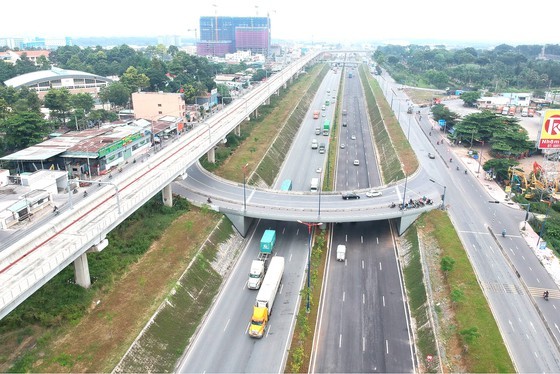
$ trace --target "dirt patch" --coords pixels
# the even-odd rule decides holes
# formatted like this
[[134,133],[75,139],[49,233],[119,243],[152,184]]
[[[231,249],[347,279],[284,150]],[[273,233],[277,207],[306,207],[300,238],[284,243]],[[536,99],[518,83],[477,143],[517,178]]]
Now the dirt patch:
[[52,341],[50,345],[38,354],[46,359],[37,361],[33,367],[34,372],[110,372],[139,332],[167,294],[172,285],[189,262],[192,256],[206,238],[210,229],[214,227],[219,217],[195,211],[191,211],[175,221],[159,241],[154,243],[148,252],[135,264],[127,272],[111,291],[106,293],[100,292],[89,314],[76,326],[69,326],[67,333]]

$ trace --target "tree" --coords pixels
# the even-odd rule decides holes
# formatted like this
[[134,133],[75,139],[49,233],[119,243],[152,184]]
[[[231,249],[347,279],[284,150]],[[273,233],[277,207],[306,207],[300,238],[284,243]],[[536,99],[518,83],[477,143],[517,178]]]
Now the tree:
[[42,141],[52,131],[52,127],[48,122],[43,119],[42,115],[34,112],[25,112],[21,113],[17,113],[8,117],[0,126],[1,130],[5,133],[4,139],[4,143],[7,151],[12,151],[26,148]]
[[113,106],[118,106],[123,107],[127,105],[130,98],[131,92],[125,85],[120,82],[113,82],[100,90],[99,96],[103,102],[109,102]]
[[144,74],[139,73],[136,67],[130,66],[122,76],[120,82],[127,88],[130,93],[149,87],[149,78]]
[[464,102],[464,106],[472,107],[476,106],[476,103],[478,99],[480,99],[481,95],[479,91],[466,91],[468,92],[463,92],[460,97],[463,101]]
[[94,100],[92,96],[90,94],[86,93],[79,93],[71,96],[71,104],[72,108],[77,109],[81,109],[84,113],[85,114],[89,113],[93,108],[94,106]]
[[452,258],[448,256],[446,256],[442,258],[440,262],[441,270],[445,273],[447,273],[453,270],[455,262],[456,261]]
[[71,95],[69,91],[65,88],[58,89],[50,89],[45,96],[44,100],[44,104],[51,112],[51,116],[57,119],[61,125],[65,125],[68,117],[68,114],[71,108]]

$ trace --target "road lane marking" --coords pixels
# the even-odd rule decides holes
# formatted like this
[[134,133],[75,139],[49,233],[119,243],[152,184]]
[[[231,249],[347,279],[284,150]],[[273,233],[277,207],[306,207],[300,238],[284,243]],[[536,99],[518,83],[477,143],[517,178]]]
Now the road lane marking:
[[231,319],[228,319],[224,328],[223,331],[226,331],[227,328]]
[[345,293],[343,290],[343,296],[342,300],[344,303],[345,299]]
[[389,354],[389,351],[388,340],[385,341],[386,345],[386,354]]
[[382,298],[382,303],[384,307],[386,306],[385,301],[385,299],[383,295]]
[[365,295],[364,293],[362,298],[363,304],[365,304]]
[[362,269],[364,269],[365,268],[364,261],[365,260],[360,261],[362,262]]
[[379,262],[379,270],[382,271],[382,264],[383,263]]
[[379,237],[376,237],[376,243],[379,244]]
[[362,337],[362,351],[365,352],[365,337]]
[[341,348],[342,340],[342,334],[340,334],[339,337],[339,348]]

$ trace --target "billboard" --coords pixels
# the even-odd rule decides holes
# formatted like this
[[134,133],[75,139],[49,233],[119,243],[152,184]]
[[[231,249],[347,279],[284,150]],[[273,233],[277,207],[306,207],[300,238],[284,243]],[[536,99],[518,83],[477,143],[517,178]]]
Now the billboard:
[[544,116],[539,138],[538,145],[538,149],[560,149],[560,110],[546,110]]

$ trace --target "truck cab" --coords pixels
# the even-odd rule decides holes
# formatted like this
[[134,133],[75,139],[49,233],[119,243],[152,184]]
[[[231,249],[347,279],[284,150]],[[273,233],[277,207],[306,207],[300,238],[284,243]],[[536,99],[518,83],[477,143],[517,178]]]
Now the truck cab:
[[261,285],[265,275],[265,262],[261,260],[253,260],[250,271],[247,286],[250,289],[259,289]]
[[259,307],[255,306],[253,312],[249,329],[249,336],[256,338],[260,338],[264,337],[265,327],[268,321],[268,311],[266,307]]

